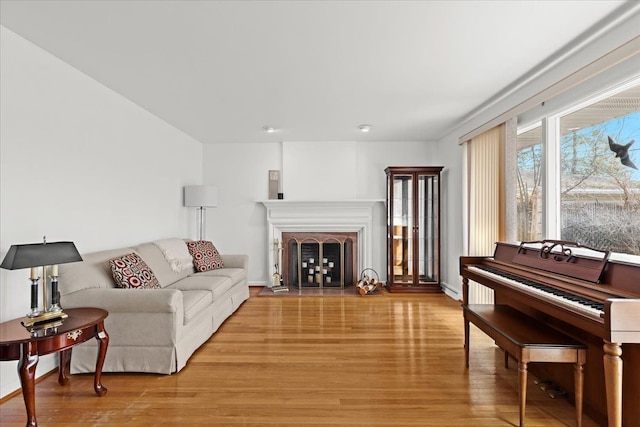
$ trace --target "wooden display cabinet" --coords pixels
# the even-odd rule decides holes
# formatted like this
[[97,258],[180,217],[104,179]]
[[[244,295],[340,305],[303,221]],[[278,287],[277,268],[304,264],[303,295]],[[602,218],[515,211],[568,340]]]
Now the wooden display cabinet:
[[387,289],[391,292],[441,292],[440,279],[440,174],[443,167],[436,166],[432,167],[389,167],[385,169],[387,180]]

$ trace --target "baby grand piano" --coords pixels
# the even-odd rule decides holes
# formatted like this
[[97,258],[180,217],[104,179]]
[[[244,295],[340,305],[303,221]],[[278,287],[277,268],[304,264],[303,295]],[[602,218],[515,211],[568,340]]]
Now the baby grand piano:
[[[468,304],[469,280],[494,289],[495,304],[507,304],[579,340],[588,346],[585,370],[584,397],[585,411],[595,420],[603,424],[608,419],[608,427],[630,427],[640,425],[640,265],[610,260],[609,253],[584,247],[576,243],[556,240],[546,240],[538,242],[526,242],[519,244],[497,243],[493,257],[460,256],[460,273],[463,278],[463,303]],[[567,391],[573,388],[573,375],[555,364],[548,366],[540,365],[531,370],[540,378],[551,379]]]

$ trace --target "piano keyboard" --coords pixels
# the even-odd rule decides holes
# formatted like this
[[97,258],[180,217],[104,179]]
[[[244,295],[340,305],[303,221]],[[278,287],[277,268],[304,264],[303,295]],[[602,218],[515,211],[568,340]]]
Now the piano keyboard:
[[594,319],[601,320],[604,313],[604,304],[579,296],[511,274],[499,270],[485,265],[478,265],[476,266],[469,266],[468,269],[480,275],[491,278],[507,285],[518,289],[523,292],[571,309]]

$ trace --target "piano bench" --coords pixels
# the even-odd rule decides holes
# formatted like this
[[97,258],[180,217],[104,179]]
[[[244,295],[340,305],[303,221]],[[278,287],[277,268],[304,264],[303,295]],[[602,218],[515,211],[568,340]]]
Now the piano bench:
[[576,421],[578,427],[582,426],[583,371],[586,360],[586,346],[578,341],[523,313],[507,305],[480,304],[462,305],[463,310],[465,333],[465,364],[469,368],[469,323],[472,323],[495,341],[497,345],[505,350],[505,362],[509,354],[518,361],[518,379],[520,410],[520,426],[524,427],[527,379],[527,364],[534,362],[561,363],[574,363]]

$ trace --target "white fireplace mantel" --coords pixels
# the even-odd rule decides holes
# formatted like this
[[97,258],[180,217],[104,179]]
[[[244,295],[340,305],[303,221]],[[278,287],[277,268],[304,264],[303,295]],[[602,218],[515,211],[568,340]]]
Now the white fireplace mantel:
[[305,201],[275,200],[262,201],[267,210],[268,234],[268,255],[270,271],[276,263],[280,263],[279,259],[275,259],[273,244],[275,240],[282,241],[282,232],[322,232],[326,231],[347,232],[356,232],[358,236],[358,261],[357,272],[372,264],[373,252],[373,229],[374,209],[377,203],[384,203],[384,200],[372,199],[357,199],[351,200]]

